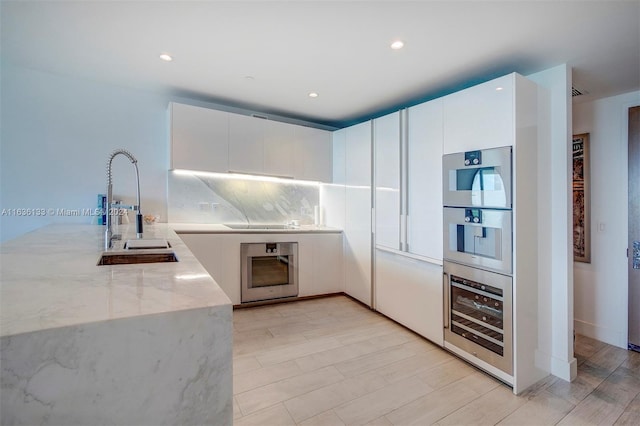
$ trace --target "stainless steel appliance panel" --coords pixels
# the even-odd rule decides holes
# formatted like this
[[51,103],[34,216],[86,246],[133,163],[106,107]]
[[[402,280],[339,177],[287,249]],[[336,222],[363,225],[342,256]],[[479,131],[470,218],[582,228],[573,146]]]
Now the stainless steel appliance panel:
[[445,332],[444,341],[499,369],[509,375],[513,375],[512,322],[512,281],[511,277],[444,261],[445,287]]
[[285,243],[241,243],[241,303],[291,297],[298,296],[298,269],[297,265],[298,253],[298,244],[293,242]]
[[511,146],[491,149],[450,154],[443,156],[443,202],[444,206],[499,208],[512,209],[512,187]]
[[444,224],[444,244],[443,251],[444,259],[463,264],[506,274],[512,274],[512,212],[508,210],[502,210],[450,207],[446,207],[443,214]]

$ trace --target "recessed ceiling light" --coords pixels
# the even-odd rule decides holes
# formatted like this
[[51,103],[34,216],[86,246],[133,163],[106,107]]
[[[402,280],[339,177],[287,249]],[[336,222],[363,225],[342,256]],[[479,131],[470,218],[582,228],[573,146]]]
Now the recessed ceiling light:
[[169,62],[173,60],[172,56],[171,56],[168,54],[164,53],[159,56],[162,60]]
[[390,46],[392,49],[397,50],[398,50],[404,47],[404,42],[400,40],[395,40]]
[[503,89],[503,87],[496,87],[496,89],[494,90],[498,91],[502,91]]
[[312,98],[317,98],[319,96],[318,93],[314,92],[310,92],[308,96]]

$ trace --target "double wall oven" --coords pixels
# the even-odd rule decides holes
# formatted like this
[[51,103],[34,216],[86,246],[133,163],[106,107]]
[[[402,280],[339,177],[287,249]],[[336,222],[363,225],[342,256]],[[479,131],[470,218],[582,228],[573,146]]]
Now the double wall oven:
[[513,373],[512,302],[512,155],[511,146],[486,150],[449,154],[443,157],[444,276],[445,347],[478,364],[504,380]]

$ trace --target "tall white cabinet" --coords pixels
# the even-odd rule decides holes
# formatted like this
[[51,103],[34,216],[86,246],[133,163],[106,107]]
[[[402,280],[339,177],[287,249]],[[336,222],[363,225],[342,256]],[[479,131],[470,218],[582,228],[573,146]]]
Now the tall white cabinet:
[[404,237],[403,233],[404,229],[401,225],[406,217],[402,204],[403,198],[402,190],[403,156],[404,143],[402,137],[402,129],[401,112],[396,112],[373,120],[373,126],[374,130],[373,135],[375,154],[374,168],[375,200],[375,245],[394,250],[401,250]]
[[365,122],[345,129],[345,162],[346,166],[345,177],[345,226],[344,231],[345,245],[344,249],[345,259],[345,292],[371,307],[372,302],[371,271],[371,211],[372,207],[371,194],[371,122]]
[[443,344],[442,229],[441,185],[442,127],[442,101],[435,100],[374,120],[375,178],[375,303],[375,309],[440,345]]
[[407,163],[408,195],[407,218],[407,251],[426,258],[432,263],[441,264],[443,255],[441,236],[443,232],[442,191],[443,119],[443,99],[436,99],[407,109]]
[[372,282],[371,195],[371,121],[362,123],[333,132],[333,185],[326,185],[321,188],[321,203],[325,211],[326,225],[343,228],[344,260],[344,272],[345,292],[368,306],[372,304]]

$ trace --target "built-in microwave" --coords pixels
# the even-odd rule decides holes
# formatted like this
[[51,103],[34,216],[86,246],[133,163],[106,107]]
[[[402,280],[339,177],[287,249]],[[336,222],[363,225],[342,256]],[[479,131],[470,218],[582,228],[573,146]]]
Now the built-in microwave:
[[443,213],[444,224],[443,225],[444,237],[443,258],[447,260],[479,268],[509,275],[512,273],[512,210],[489,209],[470,207],[445,207]]
[[512,209],[512,195],[511,164],[512,150],[510,146],[490,149],[449,154],[443,156],[443,205],[451,207],[480,207]]

